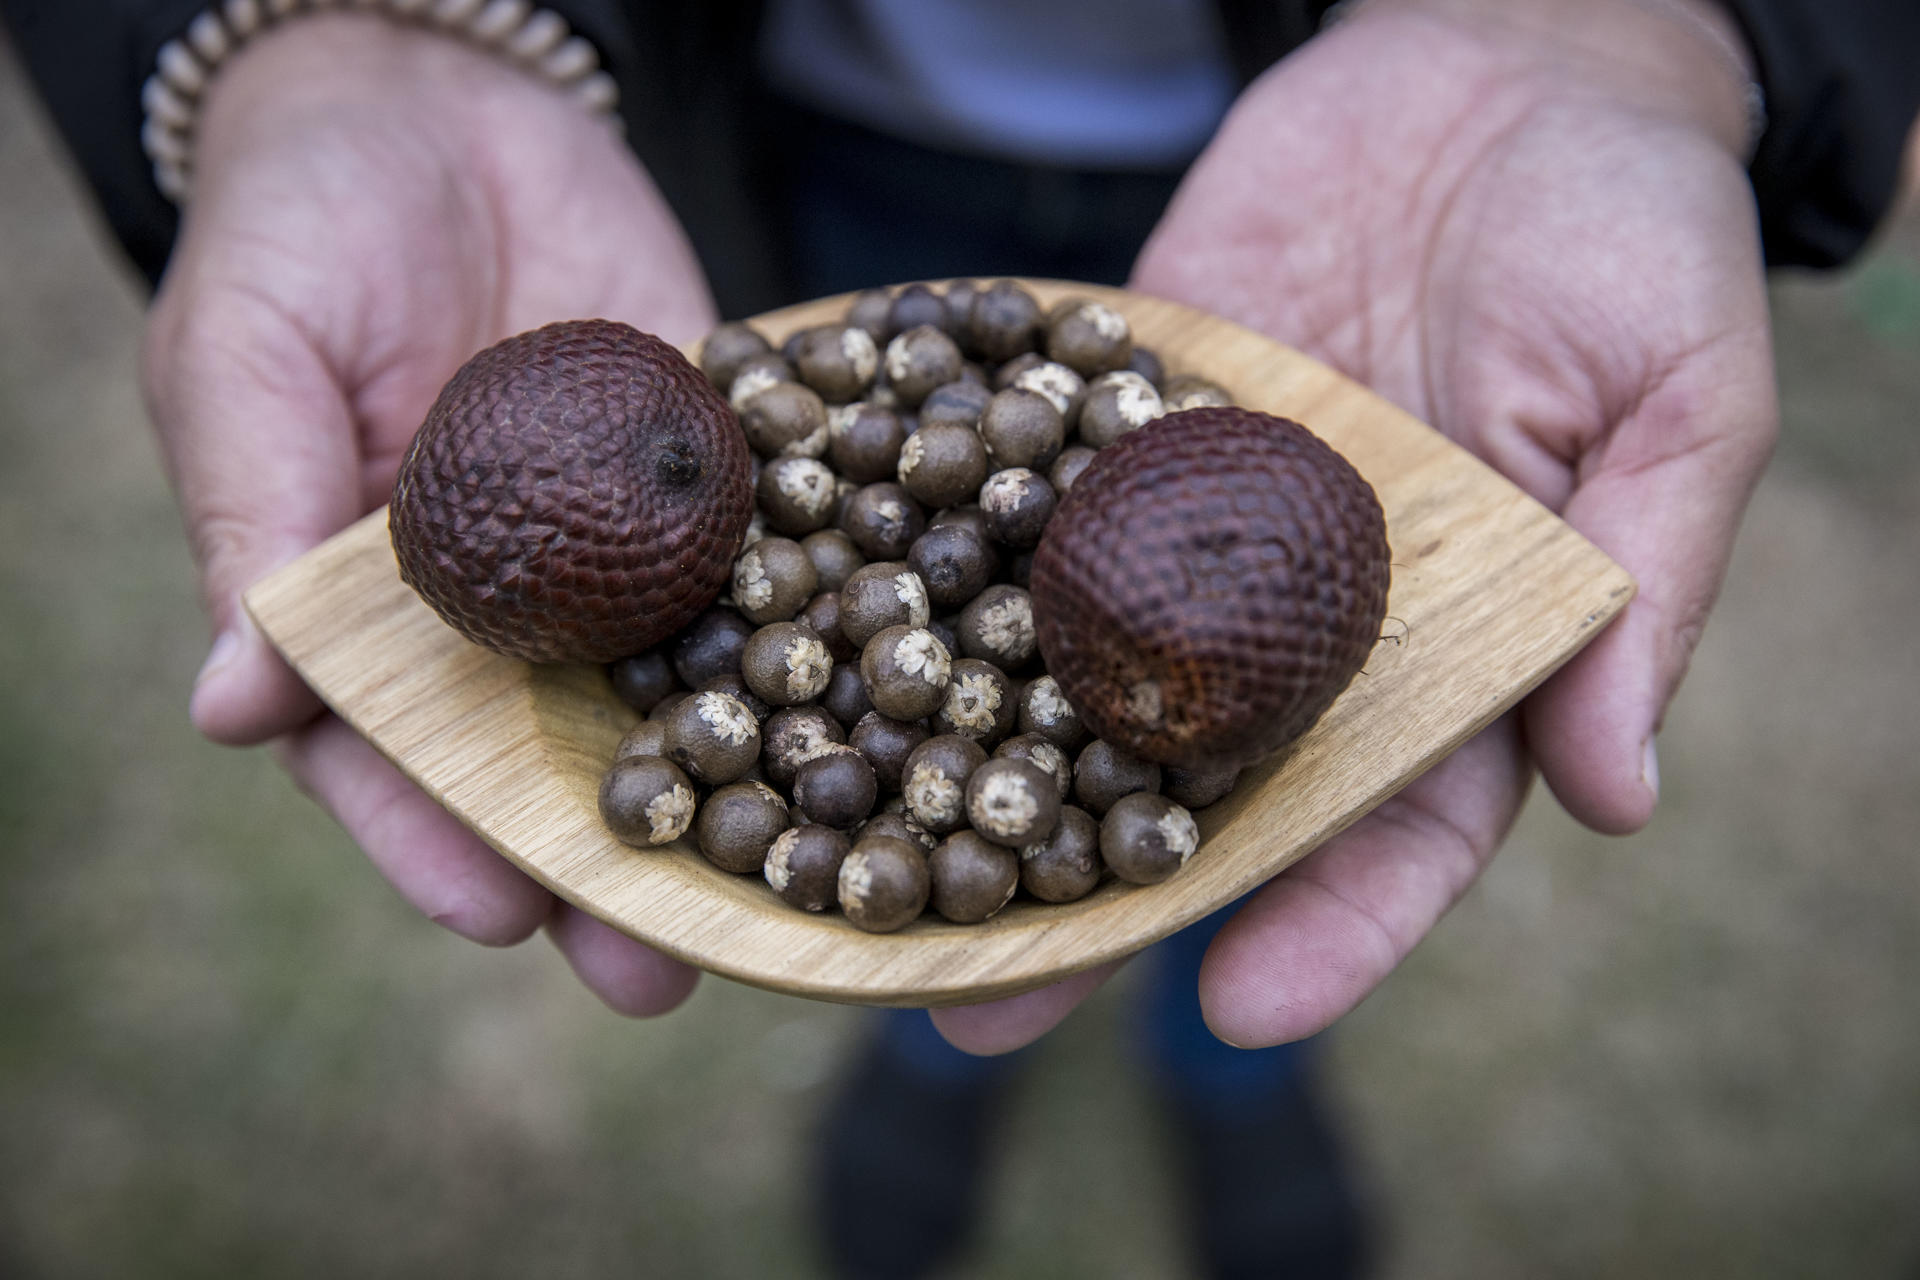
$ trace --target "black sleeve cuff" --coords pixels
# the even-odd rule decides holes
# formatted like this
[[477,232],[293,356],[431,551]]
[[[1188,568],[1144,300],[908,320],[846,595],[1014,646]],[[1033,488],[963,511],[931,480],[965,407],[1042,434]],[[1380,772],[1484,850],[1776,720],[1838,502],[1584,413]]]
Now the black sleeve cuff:
[[1910,0],[1723,0],[1749,39],[1767,101],[1768,124],[1750,168],[1767,262],[1771,266],[1834,267],[1856,255],[1887,212],[1896,194],[1908,135],[1920,106],[1920,4]]

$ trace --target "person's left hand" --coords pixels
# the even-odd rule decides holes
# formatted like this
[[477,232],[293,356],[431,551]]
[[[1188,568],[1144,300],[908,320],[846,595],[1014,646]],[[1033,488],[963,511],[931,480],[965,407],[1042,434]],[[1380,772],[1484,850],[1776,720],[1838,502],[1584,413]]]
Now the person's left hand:
[[[1234,1045],[1265,1045],[1301,1038],[1328,1026],[1377,986],[1481,872],[1517,814],[1536,764],[1569,813],[1600,832],[1629,833],[1649,821],[1658,793],[1653,739],[1716,594],[1740,516],[1770,450],[1776,423],[1767,310],[1752,199],[1741,165],[1743,84],[1706,24],[1725,20],[1701,0],[1645,8],[1631,0],[1548,0],[1520,8],[1493,0],[1382,0],[1313,42],[1250,88],[1187,180],[1137,265],[1134,287],[1218,312],[1310,352],[1423,418],[1498,468],[1635,573],[1640,592],[1623,616],[1541,690],[1422,778],[1257,892],[1219,934],[1201,971],[1200,996],[1210,1027]],[[975,1053],[1008,1050],[1043,1034],[1111,971],[1106,968],[1016,999],[933,1013],[946,1037]]]

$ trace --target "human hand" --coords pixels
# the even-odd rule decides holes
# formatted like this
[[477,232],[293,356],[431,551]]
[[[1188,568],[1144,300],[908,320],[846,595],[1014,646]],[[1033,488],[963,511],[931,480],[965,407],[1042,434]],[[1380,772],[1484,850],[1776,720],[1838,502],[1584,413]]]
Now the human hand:
[[[1374,989],[1472,882],[1505,836],[1537,766],[1567,811],[1599,832],[1630,833],[1650,819],[1658,789],[1653,740],[1719,587],[1739,518],[1770,452],[1776,423],[1766,296],[1750,191],[1743,172],[1744,102],[1730,25],[1703,0],[1375,0],[1254,84],[1194,169],[1137,264],[1134,287],[1215,311],[1305,350],[1380,392],[1486,459],[1630,569],[1641,589],[1622,617],[1523,704],[1370,815],[1260,889],[1219,934],[1201,971],[1200,998],[1210,1026],[1229,1043],[1252,1046],[1294,1040],[1325,1028]],[[1043,1033],[1105,976],[1104,970],[1009,1001],[935,1013],[944,1034],[965,1049],[1003,1051]]]
[[191,716],[203,733],[225,744],[275,741],[281,763],[337,818],[407,901],[457,933],[490,945],[516,943],[542,924],[590,989],[624,1013],[662,1013],[691,991],[694,973],[561,903],[497,855],[324,709],[248,621],[239,596],[251,582],[388,500],[399,460],[440,387],[471,353],[513,333],[555,320],[599,316],[622,319],[679,341],[710,328],[715,312],[692,253],[661,199],[612,127],[541,81],[451,39],[365,14],[306,17],[261,37],[227,63],[210,89],[200,122],[194,198],[149,321],[142,379],[191,542],[216,640],[192,696]]

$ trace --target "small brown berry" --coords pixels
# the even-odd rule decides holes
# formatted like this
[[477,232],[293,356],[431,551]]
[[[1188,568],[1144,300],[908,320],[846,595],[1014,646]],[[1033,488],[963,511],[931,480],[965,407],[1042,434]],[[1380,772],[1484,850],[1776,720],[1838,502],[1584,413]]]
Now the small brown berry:
[[897,483],[880,482],[861,487],[852,496],[838,518],[838,525],[869,560],[895,561],[903,559],[912,543],[925,529],[925,515],[907,490]]
[[1064,449],[1055,460],[1048,472],[1048,477],[1058,496],[1062,497],[1071,490],[1073,486],[1096,456],[1095,450],[1084,445],[1071,445]]
[[1138,792],[1119,798],[1107,812],[1101,824],[1101,857],[1119,878],[1135,884],[1153,884],[1163,881],[1182,868],[1198,846],[1199,838],[1196,824],[1186,809],[1157,794]]
[[840,594],[840,630],[849,642],[862,647],[880,630],[897,625],[924,627],[931,617],[927,590],[921,577],[905,562],[868,563],[849,577]]
[[1054,781],[1061,800],[1065,802],[1071,796],[1073,784],[1073,766],[1071,758],[1061,748],[1037,734],[1023,734],[1004,740],[993,751],[994,758],[1017,758],[1027,760],[1048,774]]
[[1047,902],[1057,903],[1073,901],[1085,896],[1097,886],[1104,868],[1100,855],[1100,824],[1083,809],[1065,804],[1058,825],[1046,840],[1023,847],[1020,851],[1022,887],[1033,896]]
[[955,341],[943,330],[930,324],[921,324],[901,332],[888,343],[884,357],[886,377],[901,405],[909,409],[916,407],[935,389],[958,378],[965,362]]
[[1062,418],[1064,431],[1076,431],[1081,410],[1086,398],[1087,385],[1080,375],[1064,365],[1050,361],[1043,361],[1020,372],[1009,384],[1011,388],[1039,393],[1051,402]]
[[692,696],[691,691],[681,690],[667,695],[659,701],[647,715],[647,722],[655,722],[664,724],[681,702]]
[[758,759],[760,748],[759,726],[750,708],[739,699],[719,691],[696,693],[678,704],[666,718],[666,756],[697,780],[712,786],[738,780]]
[[942,705],[932,714],[930,722],[933,732],[954,734],[971,739],[990,749],[1010,732],[1016,720],[1017,702],[1012,683],[998,667],[982,660],[962,658],[952,662],[948,690]]
[[671,661],[681,684],[690,689],[699,687],[714,676],[738,670],[740,655],[756,627],[733,609],[716,605],[705,612],[674,641]]
[[1045,478],[1025,467],[1015,467],[993,473],[979,488],[979,501],[990,537],[1002,544],[1018,548],[1032,548],[1039,542],[1056,507],[1056,498],[1052,487]]
[[851,747],[829,749],[800,765],[795,774],[792,786],[792,801],[795,808],[813,822],[838,829],[846,829],[865,819],[872,811],[878,792],[875,770],[865,757]]
[[905,926],[921,914],[930,893],[930,878],[926,856],[910,842],[887,836],[874,836],[857,841],[841,863],[837,883],[837,894],[840,906],[850,923],[867,932],[890,932]]
[[1184,374],[1167,377],[1161,386],[1163,402],[1168,413],[1206,407],[1227,407],[1233,404],[1232,396],[1223,386],[1198,375]]
[[1042,675],[1028,683],[1021,691],[1016,724],[1019,733],[1039,735],[1067,752],[1077,750],[1087,737],[1087,732],[1052,676]]
[[942,610],[961,608],[988,586],[998,567],[999,557],[989,540],[968,523],[932,524],[909,549],[907,561],[924,584],[927,598],[931,605]]
[[753,357],[771,353],[772,348],[768,340],[750,325],[744,322],[722,323],[708,334],[701,347],[700,366],[715,386],[723,391],[730,387],[744,364]]
[[968,347],[984,359],[997,362],[1008,360],[1033,349],[1038,338],[1043,317],[1038,303],[1029,292],[1015,281],[1002,279],[994,282],[973,294],[965,332]]
[[754,694],[773,706],[792,706],[811,701],[825,691],[834,663],[821,637],[811,629],[795,622],[781,622],[762,627],[750,638],[743,653],[741,675]]
[[820,396],[808,387],[792,382],[774,382],[747,399],[739,413],[741,427],[754,451],[765,460],[782,456],[818,458],[825,456],[828,442],[827,410]]
[[903,773],[902,793],[908,813],[928,831],[942,836],[967,823],[966,788],[973,772],[987,761],[986,753],[977,743],[950,734],[927,739],[909,755]]
[[862,650],[861,669],[869,697],[877,710],[897,720],[916,720],[932,714],[944,702],[951,675],[950,651],[926,629],[892,625],[873,636]]
[[838,404],[855,400],[872,384],[879,367],[879,348],[871,334],[855,326],[827,325],[804,331],[800,336],[793,362],[800,379],[828,402]]
[[880,787],[888,793],[901,790],[906,762],[914,750],[931,736],[925,722],[895,720],[871,709],[854,726],[848,737],[848,744],[865,756],[873,768]]
[[1164,415],[1165,407],[1159,393],[1140,375],[1125,371],[1102,375],[1090,385],[1078,422],[1079,438],[1086,445],[1098,450],[1114,443],[1122,436],[1138,429]]
[[777,836],[767,851],[763,867],[764,878],[776,894],[790,905],[812,912],[822,911],[836,902],[839,869],[851,845],[845,834],[823,825],[807,824],[791,828]]
[[740,364],[726,390],[730,406],[739,414],[747,403],[761,392],[778,383],[794,383],[795,375],[790,363],[776,352],[769,351],[749,358]]
[[1126,365],[1127,370],[1141,375],[1157,390],[1163,386],[1167,376],[1163,361],[1155,352],[1136,343]]
[[1133,349],[1131,330],[1123,315],[1103,303],[1087,300],[1075,300],[1071,304],[1055,307],[1047,330],[1045,347],[1048,358],[1066,365],[1087,378],[1125,367]]
[[1163,770],[1162,793],[1175,802],[1191,810],[1205,807],[1217,802],[1231,792],[1241,771],[1238,767],[1226,767],[1194,771],[1167,765]]
[[848,536],[837,529],[824,529],[801,539],[801,546],[815,566],[818,590],[838,592],[852,573],[867,562]]
[[902,839],[929,854],[939,841],[904,810],[884,810],[869,818],[858,830],[858,839],[884,835]]
[[608,674],[616,696],[627,705],[644,715],[662,698],[680,687],[667,650],[663,647],[620,659],[608,664]]
[[636,756],[665,756],[666,745],[664,720],[647,719],[635,726],[624,735],[616,746],[613,758],[615,761]]
[[873,710],[857,661],[837,662],[826,690],[821,697],[819,705],[846,729],[856,726],[862,717]]
[[717,788],[700,808],[694,831],[701,851],[710,862],[724,870],[738,874],[762,871],[768,848],[788,826],[788,805],[776,792],[759,781],[740,781]]
[[966,656],[989,661],[1007,671],[1016,671],[1034,655],[1036,646],[1031,598],[1025,589],[1008,585],[989,586],[962,610],[957,629],[960,650]]
[[605,773],[599,792],[599,812],[611,832],[624,843],[644,847],[665,844],[685,833],[695,814],[695,794],[684,772],[667,760],[651,755],[635,755],[617,760]]
[[769,461],[762,467],[755,487],[759,513],[774,531],[790,537],[799,537],[825,528],[832,518],[836,487],[834,474],[825,464],[815,459],[799,457],[782,457]]
[[978,767],[969,778],[965,800],[968,819],[973,828],[992,842],[1012,847],[1038,842],[1047,836],[1059,820],[1060,802],[1054,778],[1027,759],[1009,758],[990,759]]
[[852,482],[864,484],[895,479],[900,454],[907,435],[901,414],[865,401],[834,408],[830,413],[828,455],[835,469]]
[[1083,750],[1075,763],[1074,796],[1095,815],[1103,816],[1114,803],[1123,796],[1137,792],[1158,792],[1162,778],[1160,766],[1132,755],[1103,739],[1096,739]]
[[900,484],[919,501],[936,509],[971,500],[990,471],[985,446],[977,432],[955,422],[924,423],[902,446],[897,471]]
[[917,417],[922,427],[936,423],[950,423],[977,430],[985,409],[994,393],[986,386],[963,377],[936,389],[920,404]]
[[734,603],[747,620],[757,625],[792,619],[816,591],[818,578],[811,560],[798,543],[786,538],[770,538],[758,541],[745,549],[735,563],[732,582]]
[[893,298],[889,309],[884,338],[890,340],[919,326],[932,325],[949,336],[958,330],[946,299],[924,284],[913,283],[905,286]]
[[780,787],[790,787],[798,767],[836,745],[845,743],[846,735],[840,724],[820,706],[788,706],[774,711],[763,726],[761,763],[769,782]]
[[827,647],[829,653],[837,664],[856,659],[859,653],[859,647],[846,638],[840,628],[840,594],[836,591],[824,591],[811,598],[796,617],[795,621],[813,630]]
[[979,923],[995,914],[1009,902],[1019,885],[1019,856],[1014,850],[995,844],[973,831],[959,831],[947,837],[929,854],[930,906],[948,921],[961,924]]
[[1021,467],[1044,469],[1050,465],[1063,448],[1065,436],[1064,420],[1052,401],[1039,393],[1014,387],[994,394],[979,418],[978,429],[992,464],[995,468]]
[[729,695],[739,700],[747,707],[758,723],[764,723],[773,710],[772,705],[755,694],[739,672],[731,672],[717,676],[703,684],[697,692],[715,692]]
[[892,335],[886,323],[893,299],[890,291],[882,286],[861,290],[855,297],[850,305],[847,317],[847,324],[866,330],[878,345],[883,343]]

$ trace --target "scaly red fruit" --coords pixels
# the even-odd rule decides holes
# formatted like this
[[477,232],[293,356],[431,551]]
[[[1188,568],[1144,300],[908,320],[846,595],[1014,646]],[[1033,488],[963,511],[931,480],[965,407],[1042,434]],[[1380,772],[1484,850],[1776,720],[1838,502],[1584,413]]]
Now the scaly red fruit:
[[1379,636],[1388,598],[1389,556],[1383,513],[1371,486],[1337,452],[1296,422],[1237,407],[1209,407],[1168,414],[1100,451],[1061,503],[1034,557],[1030,589],[1039,647],[1068,700],[1096,734],[1146,759],[1190,769],[1240,766],[1265,756],[1305,733],[1358,672]]
[[753,510],[748,448],[726,398],[670,344],[616,321],[588,320],[553,324],[506,340],[473,356],[442,390],[400,466],[389,521],[402,576],[450,625],[486,648],[533,661],[608,661],[645,650],[673,635],[715,600],[726,585]]

